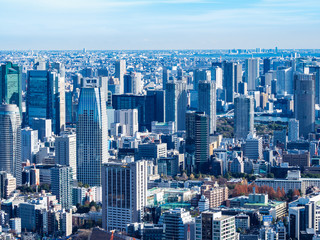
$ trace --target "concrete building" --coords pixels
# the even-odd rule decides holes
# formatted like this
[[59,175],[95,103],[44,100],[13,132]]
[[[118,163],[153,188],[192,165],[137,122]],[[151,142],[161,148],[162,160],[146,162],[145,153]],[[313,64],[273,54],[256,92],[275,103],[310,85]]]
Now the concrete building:
[[60,136],[55,138],[55,156],[56,164],[67,166],[71,167],[72,169],[73,179],[76,180],[77,174],[77,168],[76,141],[76,134],[75,134],[71,132],[63,132]]
[[114,123],[119,123],[124,125],[126,129],[127,136],[134,136],[137,131],[138,133],[139,128],[138,123],[138,110],[136,109],[122,109],[120,110],[115,110],[114,115]]
[[51,185],[52,193],[57,196],[57,199],[61,205],[63,209],[70,209],[72,206],[72,185],[73,181],[72,174],[72,168],[70,167],[58,165],[56,167],[52,168],[51,169]]
[[159,221],[159,224],[165,225],[165,231],[164,238],[167,239],[183,240],[187,239],[191,239],[190,237],[194,235],[193,229],[192,226],[194,226],[194,221],[191,216],[189,212],[184,209],[178,208],[176,209],[167,211],[162,214]]
[[260,76],[259,69],[259,63],[260,59],[258,58],[250,58],[245,60],[245,79],[248,85],[248,89],[249,91],[253,91],[256,90],[257,82],[258,77]]
[[222,213],[220,212],[211,212],[207,211],[201,213],[201,216],[196,219],[196,230],[195,239],[198,240],[206,239],[229,240],[233,240],[237,239],[236,236],[235,221],[235,217],[233,216],[222,215]]
[[144,212],[144,208],[147,202],[147,161],[137,161],[126,164],[116,163],[108,163],[103,166],[102,171],[102,226],[107,230],[117,229],[121,231],[125,231],[128,224],[135,222],[141,222]]
[[21,147],[22,153],[21,151],[22,158],[22,162],[26,162],[28,159],[32,164],[34,159],[33,159],[35,155],[39,150],[38,137],[38,131],[32,129],[28,127],[21,130],[21,141],[22,139]]
[[290,150],[292,151],[284,152],[282,158],[283,162],[287,162],[289,165],[290,166],[298,166],[301,168],[299,169],[304,169],[306,167],[310,167],[310,154],[308,151]]
[[258,159],[262,159],[263,154],[262,151],[262,137],[258,137],[254,134],[253,133],[249,133],[247,138],[246,140],[244,152],[244,156],[248,158],[249,159],[254,159],[254,160]]
[[221,206],[228,198],[228,189],[226,186],[222,187],[221,187],[217,184],[205,184],[201,186],[201,194],[205,196],[209,201],[209,206],[210,210],[212,208]]
[[0,199],[8,199],[9,197],[16,189],[17,184],[16,183],[16,178],[14,178],[11,174],[4,171],[0,171]]
[[289,129],[288,132],[288,141],[297,141],[299,138],[299,121],[295,119],[290,119],[288,125],[289,126],[288,129]]

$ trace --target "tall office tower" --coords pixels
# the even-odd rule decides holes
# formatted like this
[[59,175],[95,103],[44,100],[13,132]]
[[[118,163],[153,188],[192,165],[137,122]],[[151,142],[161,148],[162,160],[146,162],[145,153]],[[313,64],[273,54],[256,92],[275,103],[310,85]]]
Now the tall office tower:
[[165,110],[165,114],[166,122],[172,121],[175,122],[175,131],[185,130],[185,119],[187,103],[187,98],[186,85],[184,82],[178,81],[180,82],[168,82],[166,86],[165,104],[166,106]]
[[264,58],[263,61],[263,74],[265,74],[271,70],[271,59],[269,58]]
[[320,66],[313,66],[309,67],[309,73],[311,74],[315,74],[315,104],[320,104]]
[[121,231],[125,231],[128,224],[135,222],[141,222],[144,214],[144,208],[147,203],[147,171],[148,165],[147,161],[136,161],[129,163],[108,163],[103,165],[102,172],[102,226],[107,230],[111,230],[116,229]]
[[134,72],[130,72],[130,73],[124,75],[124,93],[130,93],[137,94],[141,93],[142,89],[141,74],[141,73]]
[[169,80],[170,71],[169,70],[167,67],[163,67],[162,76],[162,80],[163,90],[164,90],[166,89],[166,85]]
[[139,131],[144,131],[147,129],[151,132],[151,122],[154,121],[165,122],[165,91],[161,90],[154,90],[150,91],[148,90],[146,95],[135,95],[131,94],[113,95],[112,98],[112,107],[117,110],[120,109],[138,109],[138,115]]
[[209,119],[206,114],[202,112],[198,112],[188,111],[186,114],[186,152],[192,155],[194,155],[195,159],[195,171],[198,172],[206,173],[209,168],[208,164],[209,158]]
[[33,118],[32,123],[32,125],[31,123],[33,129],[38,131],[38,136],[39,140],[44,141],[44,139],[51,136],[52,134],[52,121],[51,119],[39,118]]
[[242,64],[238,64],[240,63],[236,64],[235,63],[234,76],[235,74],[234,79],[235,81],[234,86],[235,92],[237,92],[238,94],[239,90],[238,87],[239,85],[242,81]]
[[80,73],[76,73],[72,76],[73,86],[73,92],[75,92],[77,88],[81,88],[81,83],[82,75]]
[[55,133],[58,134],[64,129],[65,125],[65,94],[64,77],[61,77],[60,74],[54,71],[46,70],[33,70],[28,72],[28,79],[27,102],[27,117],[29,125],[32,125],[32,118],[44,118],[52,120],[52,128]]
[[21,68],[17,65],[10,62],[5,63],[7,64],[0,65],[0,104],[14,104],[18,106],[21,114],[22,110],[22,98],[21,79],[22,77]]
[[196,69],[195,71],[194,69],[193,76],[193,82],[194,90],[198,90],[198,85],[199,81],[210,81],[211,79],[211,72],[208,70],[204,70]]
[[235,63],[231,62],[224,62],[224,66],[223,83],[223,88],[225,89],[226,95],[226,102],[233,103],[234,99],[235,85],[235,76],[234,72],[235,68]]
[[256,90],[257,85],[256,83],[259,76],[260,76],[259,71],[259,58],[249,58],[251,59],[246,59],[245,64],[246,69],[245,70],[245,79],[248,85],[248,89],[249,91]]
[[198,89],[199,88],[198,93],[199,91],[198,100],[198,110],[205,113],[209,118],[209,134],[213,134],[216,130],[216,92],[215,83],[211,81],[201,81],[200,80]]
[[182,68],[180,66],[177,70],[177,80],[182,80],[183,78],[184,72]]
[[19,109],[17,105],[11,104],[5,105],[0,105],[0,150],[1,148],[0,155],[0,170],[5,171],[12,174],[16,179],[17,185],[21,185],[22,177],[21,178],[22,173],[21,158],[21,126],[20,113]]
[[278,70],[277,71],[277,84],[276,88],[277,94],[283,95],[286,94],[284,93],[293,94],[293,69],[291,68],[282,68]]
[[248,158],[249,159],[257,160],[262,158],[263,154],[262,153],[262,137],[259,137],[252,133],[253,132],[249,133],[247,138],[246,139],[245,147],[244,152],[244,156]]
[[101,186],[101,169],[102,163],[107,162],[108,158],[108,151],[107,147],[108,135],[108,129],[106,109],[105,87],[102,83],[101,78],[97,79],[85,78],[81,89],[78,108],[78,117],[76,129],[77,157],[77,180],[85,184],[92,186]]
[[165,231],[164,235],[165,235],[164,239],[171,239],[180,240],[191,239],[193,238],[189,236],[194,236],[194,231],[190,233],[191,227],[190,229],[190,225],[194,225],[194,221],[190,214],[190,212],[182,208],[175,208],[177,209],[167,211],[162,214],[159,221],[159,224],[165,225]]
[[51,168],[51,184],[52,194],[56,195],[57,199],[61,205],[62,208],[69,209],[72,207],[72,186],[73,180],[72,175],[72,169],[73,168],[65,166],[57,165],[55,167]]
[[198,240],[206,239],[229,240],[233,240],[237,239],[236,234],[235,217],[233,216],[222,215],[222,213],[220,212],[212,212],[206,211],[201,213],[201,217],[200,215],[196,220],[196,232],[195,239]]
[[212,68],[211,69],[211,80],[216,82],[216,88],[218,89],[222,89],[223,87],[223,73],[222,68],[218,67],[214,67]]
[[242,96],[235,98],[234,122],[235,136],[238,139],[246,139],[248,134],[253,132],[254,130],[254,101],[252,97],[250,96],[246,96],[242,95]]
[[288,136],[288,141],[297,141],[299,138],[299,121],[295,119],[290,119],[288,125],[289,125]]
[[71,132],[63,132],[60,136],[55,138],[55,155],[56,163],[60,165],[67,166],[71,167],[72,169],[73,179],[76,180],[77,172],[77,166],[76,159],[77,161],[76,154],[76,134],[75,134]]
[[117,60],[115,63],[115,78],[118,78],[120,83],[120,94],[123,94],[124,92],[124,76],[126,72],[126,61],[124,60]]
[[302,137],[307,138],[309,133],[315,132],[315,75],[307,74],[299,74],[295,76],[294,87],[295,91],[294,100],[294,107],[295,117],[299,122],[299,136],[304,136]]
[[114,123],[118,123],[126,125],[125,126],[127,135],[134,136],[137,131],[138,133],[138,110],[136,109],[122,109],[120,110],[115,110],[114,115]]
[[32,129],[28,127],[21,130],[21,136],[22,142],[21,146],[22,154],[22,162],[26,162],[28,160],[31,162],[29,163],[34,163],[33,159],[35,155],[39,150],[38,137],[38,131]]

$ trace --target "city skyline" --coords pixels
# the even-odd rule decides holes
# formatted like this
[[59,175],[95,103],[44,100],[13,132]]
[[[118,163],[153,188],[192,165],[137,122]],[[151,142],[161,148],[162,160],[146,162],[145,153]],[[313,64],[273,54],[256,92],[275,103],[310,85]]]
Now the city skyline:
[[[104,1],[100,0],[88,1],[83,0],[77,1],[72,0],[66,1],[42,1],[34,0],[26,2],[21,0],[15,0],[1,4],[0,19],[4,23],[0,35],[0,45],[3,50],[19,50],[40,49],[61,50],[90,49],[113,50],[190,49],[215,49],[254,48],[258,47],[265,48],[304,48],[309,49],[317,47],[317,40],[320,34],[313,30],[313,26],[320,23],[320,17],[317,13],[320,7],[316,0],[308,0],[301,2],[296,0],[284,1],[267,0],[243,1],[180,0],[132,1],[127,0],[117,1]],[[309,32],[313,33],[311,38]]]

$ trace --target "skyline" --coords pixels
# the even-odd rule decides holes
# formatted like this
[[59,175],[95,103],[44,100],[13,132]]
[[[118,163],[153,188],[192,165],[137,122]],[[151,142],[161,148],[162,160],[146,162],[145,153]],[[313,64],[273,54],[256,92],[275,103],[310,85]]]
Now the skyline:
[[317,40],[320,36],[319,32],[315,31],[313,26],[320,23],[320,16],[316,14],[320,9],[320,4],[315,0],[308,0],[301,2],[296,0],[284,1],[269,0],[241,1],[231,0],[227,1],[195,0],[180,0],[132,1],[128,0],[114,1],[94,0],[90,2],[84,0],[74,1],[50,0],[45,2],[36,0],[26,2],[21,0],[15,0],[1,4],[0,19],[3,24],[0,34],[0,50],[28,50],[33,49],[42,50],[77,50],[85,48],[89,50],[140,50],[203,49],[266,48],[309,49],[317,48]]

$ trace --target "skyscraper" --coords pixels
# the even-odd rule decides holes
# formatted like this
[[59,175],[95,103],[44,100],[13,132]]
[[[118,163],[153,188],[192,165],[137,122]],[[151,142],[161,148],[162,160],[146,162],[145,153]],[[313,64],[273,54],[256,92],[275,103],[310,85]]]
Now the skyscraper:
[[211,81],[201,81],[199,82],[198,93],[199,91],[198,100],[198,107],[199,111],[204,112],[209,118],[209,134],[213,134],[216,130],[216,92],[215,83]]
[[101,79],[89,78],[85,78],[81,90],[78,108],[78,117],[76,129],[77,155],[77,180],[85,184],[89,184],[91,186],[101,186],[101,169],[102,163],[107,162],[108,158],[108,148],[107,144],[108,138],[108,129],[106,109],[105,87]]
[[199,81],[210,81],[211,79],[211,72],[209,70],[205,70],[197,69],[195,71],[194,69],[193,76],[193,82],[194,90],[198,90],[198,85]]
[[263,74],[265,74],[271,70],[271,59],[269,58],[264,58],[263,61]]
[[169,76],[170,72],[167,67],[163,67],[162,76],[162,80],[163,90],[167,89],[166,88],[166,85],[169,80]]
[[61,75],[55,71],[45,70],[33,70],[28,72],[28,80],[27,103],[27,117],[29,125],[32,125],[32,118],[44,118],[52,120],[52,129],[57,135],[64,129],[65,125],[65,96],[64,77],[61,77]]
[[302,137],[307,138],[309,133],[315,132],[315,75],[309,74],[299,74],[295,75],[294,88],[295,95],[294,96],[294,107],[295,117],[299,122],[299,136],[304,136]]
[[295,119],[290,119],[288,125],[289,125],[288,130],[288,141],[297,141],[299,138],[299,121]]
[[235,72],[234,74],[235,68],[235,63],[231,62],[224,62],[224,66],[223,83],[223,88],[225,89],[226,95],[226,102],[233,103],[234,99],[235,85]]
[[249,91],[256,90],[256,83],[259,76],[260,76],[259,71],[259,58],[249,58],[251,59],[246,59],[245,63],[246,63],[245,75],[245,79],[248,85],[248,89]]
[[147,172],[148,165],[147,161],[136,161],[129,163],[108,163],[103,165],[102,172],[102,196],[103,200],[102,205],[102,226],[107,230],[111,230],[116,229],[122,231],[126,231],[127,224],[141,221],[144,213],[144,208],[147,203]]
[[58,165],[52,168],[51,169],[51,183],[52,193],[57,196],[57,199],[61,205],[62,208],[64,208],[68,209],[72,207],[72,168],[70,167]]
[[165,114],[166,122],[172,121],[175,122],[175,131],[184,130],[185,130],[185,116],[186,112],[187,102],[186,83],[184,82],[180,81],[178,82],[168,82],[166,86],[166,90],[165,103],[166,106],[165,110]]
[[130,93],[137,94],[141,93],[142,89],[141,74],[141,73],[134,72],[130,72],[130,73],[124,75],[124,93]]
[[0,170],[5,171],[12,174],[16,179],[18,185],[20,185],[22,180],[21,173],[22,175],[21,156],[21,126],[20,113],[19,109],[16,105],[12,104],[5,105],[0,105],[0,150],[1,148],[0,155]]
[[32,164],[33,162],[33,156],[39,151],[38,136],[38,131],[36,130],[34,130],[28,127],[21,130],[21,134],[22,144],[21,148],[22,150],[22,162],[26,162],[28,159]]
[[71,132],[63,132],[60,136],[55,138],[55,153],[56,163],[60,165],[72,167],[72,172],[73,178],[75,181],[77,174],[77,166],[76,159],[77,161],[76,154],[76,134],[75,134]]
[[21,107],[22,97],[21,80],[22,76],[21,69],[18,65],[8,62],[7,63],[0,66],[0,104],[6,103],[7,104],[14,104],[18,106],[21,114]]
[[126,61],[124,60],[117,60],[115,63],[115,78],[118,78],[120,83],[120,94],[123,94],[124,92],[124,75],[126,72]]
[[188,111],[186,115],[186,152],[195,156],[195,168],[196,172],[200,172],[204,173],[208,171],[209,169],[208,163],[209,159],[209,118],[205,113],[201,112]]
[[315,104],[320,104],[320,66],[313,66],[309,67],[309,73],[311,74],[315,74]]
[[182,208],[175,208],[177,209],[172,209],[163,213],[160,218],[159,223],[165,225],[165,235],[164,239],[173,239],[178,240],[193,239],[189,237],[188,236],[189,233],[192,237],[194,233],[194,230],[191,234],[190,231],[190,225],[194,225],[194,221],[191,216],[189,212]]
[[235,67],[234,72],[234,76],[235,74],[234,81],[235,79],[234,87],[234,91],[238,93],[239,92],[238,87],[239,87],[239,83],[243,82],[242,81],[242,64],[238,64],[240,63],[236,64],[235,63],[234,69]]
[[218,89],[222,89],[223,85],[223,81],[222,81],[223,79],[222,68],[218,67],[214,67],[212,68],[211,69],[211,80],[216,82],[216,88]]
[[252,97],[250,96],[241,95],[240,97],[235,98],[234,120],[234,122],[235,138],[242,139],[246,139],[248,134],[254,130],[254,102]]

